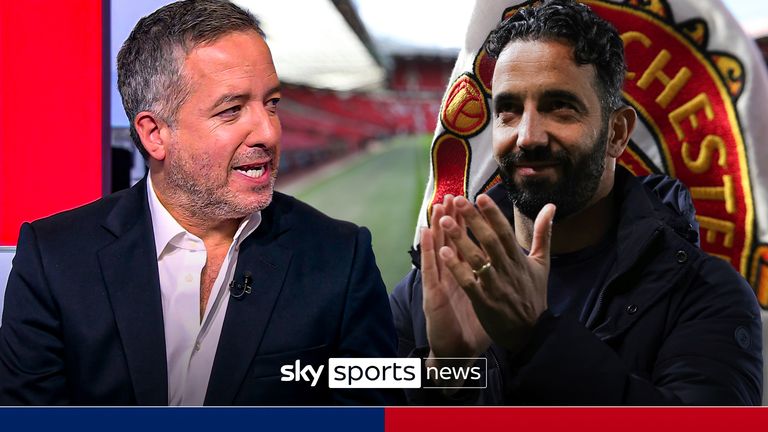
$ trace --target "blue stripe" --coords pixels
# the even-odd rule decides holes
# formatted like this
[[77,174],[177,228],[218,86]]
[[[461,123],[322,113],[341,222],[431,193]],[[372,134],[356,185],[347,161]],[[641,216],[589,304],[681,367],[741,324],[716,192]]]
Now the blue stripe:
[[328,431],[338,432],[353,431],[384,431],[384,409],[377,408],[165,408],[0,408],[0,430],[7,432],[21,431],[25,432],[36,431],[56,432],[64,430],[75,430],[79,432],[146,432],[156,430],[190,432],[194,431],[221,432],[277,431],[281,432]]

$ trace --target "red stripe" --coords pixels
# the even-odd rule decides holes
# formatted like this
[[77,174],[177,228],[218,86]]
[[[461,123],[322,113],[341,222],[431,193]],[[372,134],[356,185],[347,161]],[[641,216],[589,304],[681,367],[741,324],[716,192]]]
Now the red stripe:
[[478,430],[500,431],[507,430],[544,432],[548,431],[589,432],[653,432],[663,430],[679,431],[694,430],[698,432],[742,430],[763,430],[768,422],[768,408],[489,408],[385,408],[385,432],[427,431],[432,430],[443,432],[462,432]]
[[20,224],[100,198],[102,189],[102,60],[102,2],[98,0],[32,0],[0,2],[0,245],[15,245]]

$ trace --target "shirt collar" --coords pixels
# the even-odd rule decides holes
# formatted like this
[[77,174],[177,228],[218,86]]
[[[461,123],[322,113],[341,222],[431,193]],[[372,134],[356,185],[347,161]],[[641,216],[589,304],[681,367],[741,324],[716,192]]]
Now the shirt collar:
[[[178,244],[186,238],[194,242],[199,242],[201,249],[205,249],[202,240],[187,231],[177,222],[160,201],[156,194],[151,180],[151,176],[147,175],[147,192],[149,205],[155,241],[156,257],[159,261],[161,255],[171,242],[176,247],[183,247]],[[253,233],[260,224],[261,220],[261,212],[256,212],[243,219],[234,236],[233,246],[239,248],[240,244],[251,234]]]

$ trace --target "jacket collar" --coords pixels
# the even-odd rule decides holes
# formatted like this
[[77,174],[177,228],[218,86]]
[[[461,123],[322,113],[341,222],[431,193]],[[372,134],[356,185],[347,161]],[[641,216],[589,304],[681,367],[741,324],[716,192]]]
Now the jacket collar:
[[142,405],[167,405],[167,373],[161,297],[153,234],[146,193],[146,178],[132,188],[120,194],[118,200],[102,225],[116,237],[115,241],[98,252],[99,263],[123,346],[137,404]]
[[[616,172],[613,192],[618,202],[618,218],[616,249],[616,262],[611,276],[615,277],[624,273],[630,269],[646,251],[662,227],[661,207],[657,207],[645,188],[640,181],[625,169],[619,166]],[[634,247],[625,247],[630,244]]]

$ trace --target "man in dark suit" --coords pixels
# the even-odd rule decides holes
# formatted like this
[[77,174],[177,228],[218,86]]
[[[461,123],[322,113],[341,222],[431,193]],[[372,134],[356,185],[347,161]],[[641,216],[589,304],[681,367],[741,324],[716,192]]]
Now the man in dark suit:
[[[118,55],[118,84],[131,125],[131,136],[149,164],[149,175],[135,186],[88,205],[22,226],[16,255],[6,291],[5,311],[0,329],[0,404],[154,405],[312,404],[385,404],[397,402],[397,394],[371,390],[335,390],[305,369],[309,364],[315,371],[331,357],[395,357],[396,338],[386,293],[372,253],[368,230],[336,221],[286,195],[272,192],[279,159],[280,124],[276,113],[281,88],[258,20],[232,3],[216,1],[183,1],[166,6],[139,21]],[[307,373],[300,374],[285,375],[283,367]]]

